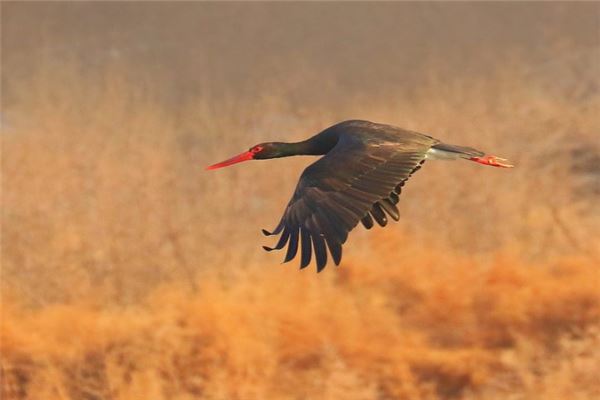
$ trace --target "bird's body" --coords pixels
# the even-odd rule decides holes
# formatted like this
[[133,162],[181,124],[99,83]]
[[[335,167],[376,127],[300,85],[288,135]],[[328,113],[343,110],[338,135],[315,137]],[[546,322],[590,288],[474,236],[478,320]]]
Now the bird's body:
[[430,136],[392,126],[357,120],[349,120],[334,125],[305,141],[294,143],[265,143],[254,146],[247,152],[208,168],[214,169],[251,159],[265,159],[297,155],[325,155],[307,167],[301,176],[295,191],[279,223],[272,232],[262,230],[267,235],[281,235],[275,247],[264,247],[267,251],[283,249],[287,245],[285,261],[290,261],[301,251],[301,269],[309,265],[314,251],[318,272],[327,264],[327,248],[336,266],[341,261],[342,245],[346,241],[348,234],[360,221],[369,230],[375,221],[382,226],[386,226],[388,215],[395,220],[400,219],[396,205],[403,186],[410,176],[419,169],[426,159],[455,159],[462,158],[488,165],[502,167],[511,167],[500,159],[471,148],[446,144]]

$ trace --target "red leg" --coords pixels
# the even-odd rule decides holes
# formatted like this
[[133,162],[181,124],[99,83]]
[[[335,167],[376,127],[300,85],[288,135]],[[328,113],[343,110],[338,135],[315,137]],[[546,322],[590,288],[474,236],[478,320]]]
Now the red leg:
[[498,157],[490,155],[485,155],[487,156],[479,157],[473,157],[469,159],[469,160],[482,164],[497,167],[507,168],[511,168],[515,166],[506,163],[508,160]]

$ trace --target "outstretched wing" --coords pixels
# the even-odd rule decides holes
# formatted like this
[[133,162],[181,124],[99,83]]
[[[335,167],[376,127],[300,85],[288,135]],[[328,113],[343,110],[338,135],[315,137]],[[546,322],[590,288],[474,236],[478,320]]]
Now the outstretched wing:
[[425,159],[426,153],[437,140],[426,136],[404,130],[402,135],[391,136],[383,132],[371,132],[367,135],[342,134],[335,147],[320,159],[306,168],[302,175],[280,222],[273,232],[263,231],[266,235],[282,234],[274,248],[264,247],[267,251],[283,249],[287,244],[287,251],[284,262],[291,261],[301,249],[301,268],[308,266],[314,252],[318,272],[327,264],[327,247],[335,264],[339,265],[342,255],[342,245],[347,240],[348,234],[360,220],[369,229],[373,224],[373,218],[383,227],[387,222],[386,211],[393,219],[398,220],[398,211],[395,205],[398,201],[398,195],[404,183]]

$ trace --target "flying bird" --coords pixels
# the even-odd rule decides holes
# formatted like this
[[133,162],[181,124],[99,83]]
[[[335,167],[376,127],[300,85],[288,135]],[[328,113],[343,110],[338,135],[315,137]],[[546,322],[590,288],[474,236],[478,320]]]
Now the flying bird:
[[338,123],[304,141],[292,143],[273,142],[261,143],[230,159],[207,167],[212,170],[249,160],[258,160],[301,155],[323,156],[305,169],[279,223],[272,231],[262,230],[266,236],[280,235],[277,244],[273,247],[262,246],[267,251],[280,250],[287,246],[284,262],[292,260],[300,250],[300,269],[309,266],[313,252],[318,273],[327,265],[328,250],[335,265],[339,265],[342,257],[342,246],[346,241],[349,233],[360,221],[366,229],[371,229],[376,221],[382,227],[387,225],[389,215],[396,222],[399,218],[397,204],[403,187],[412,174],[419,170],[426,160],[447,160],[464,159],[486,165],[507,168],[513,167],[505,159],[490,155],[470,147],[447,144],[430,136],[388,125],[359,120],[350,120]]

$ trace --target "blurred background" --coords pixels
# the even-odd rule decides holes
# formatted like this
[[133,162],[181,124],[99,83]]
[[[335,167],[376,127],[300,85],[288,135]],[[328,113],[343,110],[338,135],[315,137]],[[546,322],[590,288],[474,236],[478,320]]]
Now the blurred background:
[[[75,2],[1,2],[2,255],[0,356],[2,397],[8,399],[588,399],[600,396],[600,207],[600,7],[599,3],[485,2],[328,3]],[[470,146],[510,159],[517,167],[509,171],[468,163],[431,162],[409,180],[399,204],[402,220],[383,229],[355,229],[346,244],[342,264],[319,273],[281,262],[283,254],[265,253],[259,246],[272,243],[259,230],[275,227],[302,171],[314,158],[302,157],[247,163],[210,173],[203,168],[263,141],[300,141],[344,119],[368,119],[426,133],[448,142]]]

